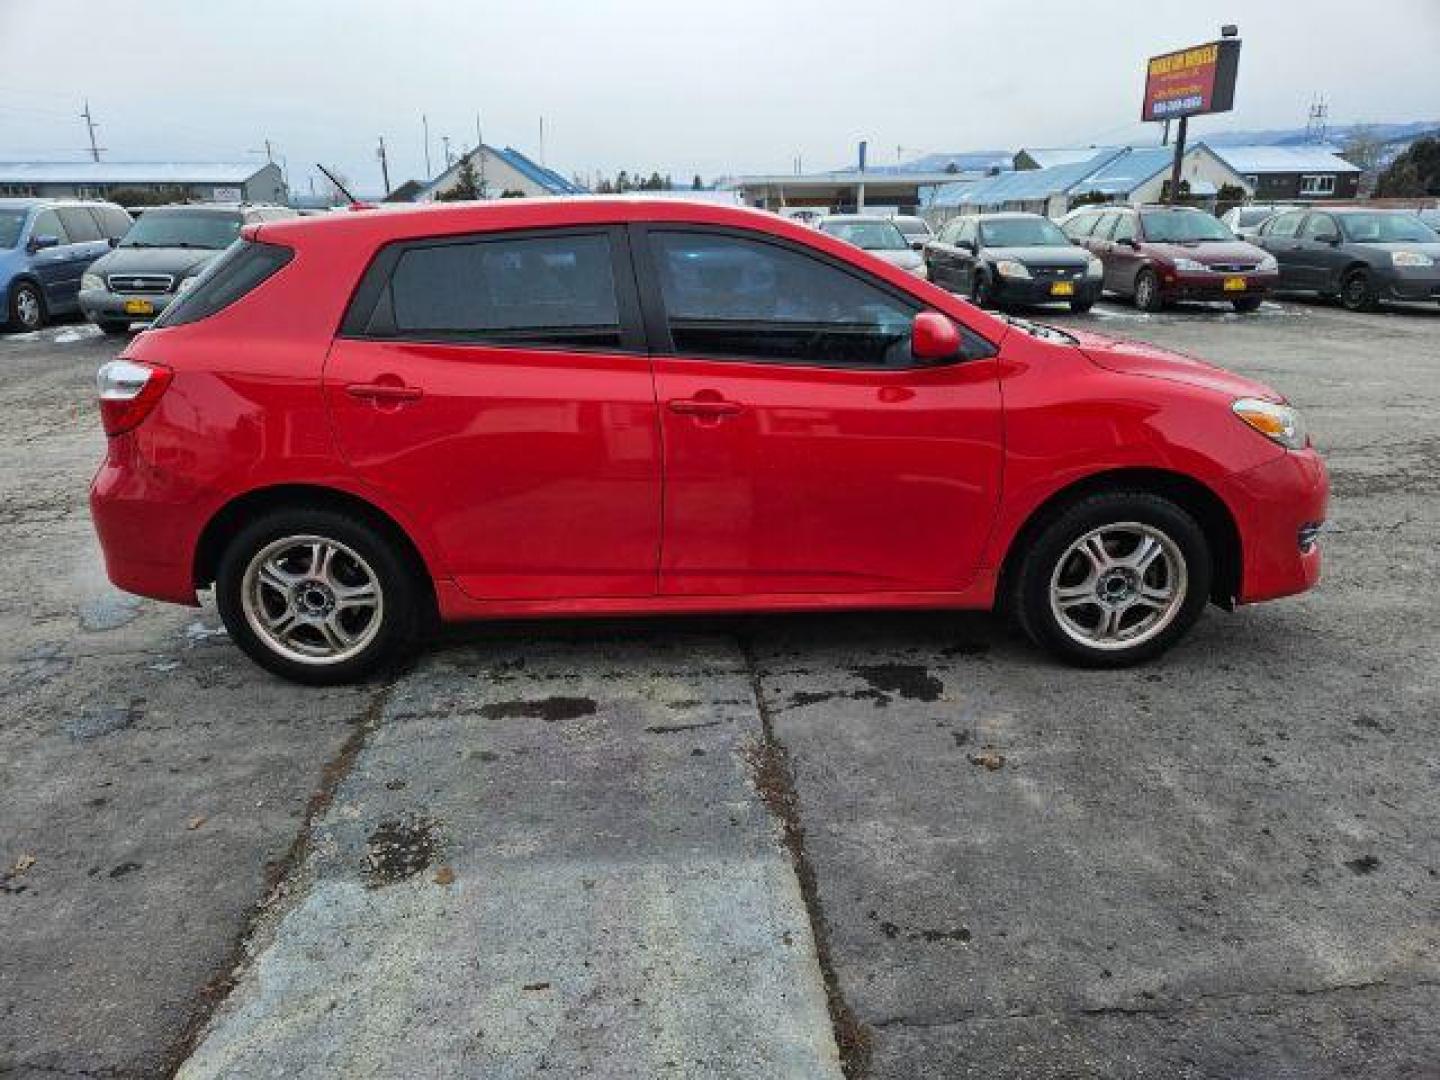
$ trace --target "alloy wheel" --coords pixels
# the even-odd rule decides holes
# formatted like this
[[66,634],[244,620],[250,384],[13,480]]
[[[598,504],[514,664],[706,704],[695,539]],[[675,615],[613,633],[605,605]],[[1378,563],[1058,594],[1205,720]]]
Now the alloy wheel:
[[346,544],[322,536],[302,535],[278,539],[258,551],[247,564],[240,593],[243,612],[252,630],[269,649],[290,660],[306,664],[323,665],[343,662],[364,650],[380,631],[384,616],[384,597],[378,576],[366,560]]
[[43,311],[38,294],[31,287],[23,286],[17,292],[15,298],[15,314],[17,319],[23,330],[32,331],[40,328],[43,320]]
[[1049,585],[1050,607],[1064,634],[1090,649],[1113,650],[1132,648],[1160,634],[1175,619],[1186,599],[1188,580],[1185,560],[1174,540],[1155,527],[1137,522],[1124,522],[1098,527],[1075,540],[1057,561]]

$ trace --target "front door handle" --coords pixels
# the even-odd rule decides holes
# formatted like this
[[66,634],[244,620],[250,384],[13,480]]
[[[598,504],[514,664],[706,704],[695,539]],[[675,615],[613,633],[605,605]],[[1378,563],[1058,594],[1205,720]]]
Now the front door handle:
[[353,397],[384,403],[401,403],[414,401],[422,398],[423,392],[421,388],[399,383],[377,382],[349,384],[345,387],[346,393]]
[[669,402],[668,407],[672,412],[703,418],[712,418],[717,419],[742,413],[743,407],[738,403],[718,398],[704,398],[676,399]]

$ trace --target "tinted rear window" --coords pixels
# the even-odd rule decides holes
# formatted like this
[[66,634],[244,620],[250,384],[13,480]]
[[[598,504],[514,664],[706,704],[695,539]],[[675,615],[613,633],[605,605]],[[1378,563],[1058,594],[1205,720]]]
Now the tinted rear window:
[[288,264],[295,253],[289,248],[241,239],[235,242],[196,278],[196,283],[167,308],[155,321],[154,326],[175,326],[196,322],[212,315],[237,301]]

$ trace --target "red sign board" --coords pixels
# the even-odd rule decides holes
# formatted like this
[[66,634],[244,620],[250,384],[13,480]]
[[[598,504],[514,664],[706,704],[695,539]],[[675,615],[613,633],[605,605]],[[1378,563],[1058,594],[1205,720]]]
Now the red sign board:
[[1228,111],[1232,108],[1238,63],[1240,42],[1234,38],[1199,45],[1149,59],[1142,119],[1148,121],[1161,121],[1184,116]]

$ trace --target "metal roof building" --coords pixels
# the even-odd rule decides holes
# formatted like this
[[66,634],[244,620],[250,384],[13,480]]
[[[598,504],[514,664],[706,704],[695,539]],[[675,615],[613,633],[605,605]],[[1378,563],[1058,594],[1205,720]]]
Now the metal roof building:
[[518,192],[525,196],[556,196],[589,194],[588,190],[537,162],[512,147],[498,148],[483,143],[478,149],[467,152],[431,181],[419,187],[413,196],[413,202],[431,202],[457,187],[461,165],[467,160],[471,161],[484,187],[482,198],[497,198],[508,192]]
[[[1134,204],[1157,201],[1172,169],[1173,151],[1167,147],[1124,147],[1093,150],[1077,160],[1044,168],[1019,169],[974,183],[941,187],[932,203],[938,218],[964,212],[1027,211],[1056,217],[1068,211],[1079,197],[1097,195]],[[1182,161],[1182,178],[1192,196],[1213,197],[1223,185],[1247,189],[1245,181],[1202,142],[1188,149]]]
[[1339,156],[1329,147],[1313,145],[1294,146],[1278,145],[1216,146],[1213,152],[1246,180],[1260,202],[1296,199],[1355,198],[1362,170]]
[[20,162],[0,163],[0,196],[109,197],[115,193],[140,191],[207,201],[273,203],[284,203],[287,192],[280,166],[271,163],[239,162]]

